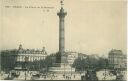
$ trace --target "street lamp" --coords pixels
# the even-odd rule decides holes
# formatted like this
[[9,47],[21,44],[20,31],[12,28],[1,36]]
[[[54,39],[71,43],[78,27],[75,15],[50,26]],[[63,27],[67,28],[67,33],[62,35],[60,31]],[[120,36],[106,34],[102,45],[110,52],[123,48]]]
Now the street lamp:
[[29,58],[25,56],[25,63],[24,61],[25,68],[24,66],[25,70],[25,81],[26,79],[26,74],[27,66],[26,66]]

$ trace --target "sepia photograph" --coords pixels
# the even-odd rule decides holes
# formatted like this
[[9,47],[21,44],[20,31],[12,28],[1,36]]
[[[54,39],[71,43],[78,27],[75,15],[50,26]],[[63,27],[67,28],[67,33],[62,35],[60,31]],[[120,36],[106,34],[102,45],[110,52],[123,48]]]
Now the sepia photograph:
[[91,81],[127,81],[127,0],[1,0],[1,10],[0,14],[1,18],[0,27],[0,80],[18,80],[22,81],[27,80],[42,80],[47,81],[58,80]]

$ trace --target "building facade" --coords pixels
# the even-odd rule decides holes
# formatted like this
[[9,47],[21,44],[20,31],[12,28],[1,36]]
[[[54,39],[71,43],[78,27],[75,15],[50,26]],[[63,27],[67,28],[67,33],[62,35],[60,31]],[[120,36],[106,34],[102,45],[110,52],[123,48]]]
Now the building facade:
[[20,67],[22,70],[22,66],[24,62],[28,62],[28,63],[36,61],[44,60],[47,56],[47,53],[44,46],[42,50],[27,49],[23,49],[21,44],[20,46],[19,44],[19,48],[17,49],[9,50],[5,50],[1,52],[1,60],[3,68],[14,69],[18,67]]
[[127,56],[123,54],[124,53],[120,50],[112,49],[109,53],[108,58],[110,67],[117,68],[127,68]]
[[32,62],[36,60],[38,61],[39,60],[44,60],[46,58],[47,54],[46,49],[45,51],[45,47],[44,46],[42,50],[26,49],[24,49],[23,50],[22,45],[20,45],[18,51],[17,58],[17,62],[21,62],[28,61]]
[[67,60],[70,65],[72,65],[74,63],[75,59],[79,58],[78,57],[78,53],[76,52],[66,52],[67,56]]

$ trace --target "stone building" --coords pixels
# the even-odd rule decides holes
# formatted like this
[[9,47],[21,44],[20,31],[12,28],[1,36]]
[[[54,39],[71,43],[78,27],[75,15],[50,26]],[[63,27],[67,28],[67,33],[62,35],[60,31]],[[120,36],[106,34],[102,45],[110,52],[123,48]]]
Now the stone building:
[[74,63],[75,59],[79,58],[78,57],[78,53],[76,52],[66,52],[67,56],[68,63],[71,65]]
[[114,68],[126,68],[127,66],[127,56],[124,54],[123,53],[121,50],[112,49],[109,53],[108,57],[109,61],[109,65]]
[[24,62],[26,58],[26,60],[32,62],[36,60],[44,60],[46,58],[47,54],[47,53],[45,49],[45,48],[44,46],[42,50],[28,49],[24,49],[23,50],[22,45],[20,45],[18,51],[18,52],[17,56],[18,54],[17,58],[17,62]]
[[28,62],[32,62],[36,61],[43,60],[47,57],[47,53],[45,49],[45,48],[44,46],[42,50],[28,49],[23,49],[22,44],[21,46],[20,44],[18,49],[9,50],[5,50],[1,52],[1,60],[3,68],[4,70],[4,68],[7,69],[15,69],[16,67],[20,67],[21,68],[23,63],[26,61]]

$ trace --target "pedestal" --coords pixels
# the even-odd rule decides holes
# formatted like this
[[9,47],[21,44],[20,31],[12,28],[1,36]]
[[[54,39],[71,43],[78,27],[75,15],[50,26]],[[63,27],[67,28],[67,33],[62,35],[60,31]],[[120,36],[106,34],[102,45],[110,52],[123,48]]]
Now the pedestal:
[[75,72],[75,68],[73,68],[68,64],[63,63],[59,64],[61,66],[58,66],[57,62],[55,65],[56,66],[50,67],[49,68],[49,72],[58,73],[71,73]]

